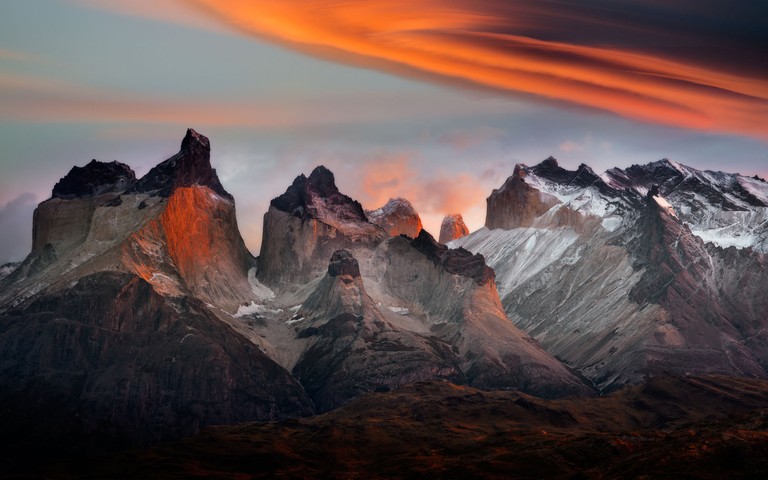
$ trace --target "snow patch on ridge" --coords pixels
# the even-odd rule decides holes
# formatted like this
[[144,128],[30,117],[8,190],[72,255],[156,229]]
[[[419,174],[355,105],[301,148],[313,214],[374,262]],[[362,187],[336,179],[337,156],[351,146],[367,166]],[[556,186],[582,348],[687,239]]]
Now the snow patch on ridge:
[[271,309],[265,305],[261,304],[257,304],[256,302],[252,302],[249,304],[240,306],[237,312],[233,315],[235,318],[239,318],[250,315],[274,315],[282,313],[283,309]]
[[254,294],[255,294],[257,299],[262,300],[271,300],[275,298],[275,293],[271,289],[259,282],[256,276],[256,268],[251,268],[248,272],[248,281]]
[[[532,172],[528,172],[525,182],[541,192],[554,196],[564,205],[584,215],[592,215],[603,219],[603,226],[606,230],[613,231],[623,223],[623,217],[617,214],[622,201],[620,198],[610,198],[604,196],[594,188],[590,187],[571,186],[558,184],[539,177]],[[603,174],[603,178],[611,179],[607,174]]]
[[739,176],[737,179],[738,183],[748,192],[753,195],[765,204],[768,204],[768,183],[752,178]]

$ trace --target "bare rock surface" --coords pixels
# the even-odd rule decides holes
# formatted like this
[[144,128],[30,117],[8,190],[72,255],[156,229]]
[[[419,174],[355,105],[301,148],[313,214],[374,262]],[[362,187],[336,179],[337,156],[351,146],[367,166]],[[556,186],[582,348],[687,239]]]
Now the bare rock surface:
[[384,206],[372,211],[366,211],[366,215],[371,222],[383,228],[390,236],[405,235],[415,239],[423,228],[421,220],[417,212],[413,206],[407,199],[401,198],[395,198],[389,200]]
[[88,197],[114,192],[123,192],[136,181],[135,172],[128,166],[116,161],[107,163],[93,160],[84,167],[73,167],[67,175],[57,182],[53,189],[52,197],[57,198]]
[[[759,180],[720,172],[703,172],[666,160],[597,175],[584,164],[575,171],[564,170],[551,158],[533,167],[518,165],[502,189],[490,195],[488,226],[450,244],[483,254],[496,273],[503,305],[513,322],[541,342],[543,347],[604,389],[613,389],[666,371],[766,376],[764,340],[766,301],[756,290],[768,285],[762,266],[767,261],[763,251],[765,227],[747,221],[768,214],[760,199],[767,190]],[[492,207],[513,198],[516,211]],[[546,211],[540,198],[557,199]],[[730,218],[727,229],[717,226]]]
[[238,232],[233,198],[224,190],[210,164],[208,139],[189,129],[178,153],[135,182],[131,170],[122,165],[93,163],[69,173],[54,189],[54,196],[37,207],[34,219],[34,246],[29,256],[0,282],[0,403],[5,425],[44,439],[47,428],[66,436],[75,445],[85,442],[97,447],[100,441],[129,444],[151,442],[195,433],[205,425],[253,420],[263,421],[313,413],[314,406],[301,385],[253,341],[232,325],[239,305],[257,298],[247,276],[252,260]]
[[469,234],[469,230],[460,214],[452,214],[444,217],[441,223],[441,227],[439,237],[439,241],[441,244],[445,244]]
[[299,175],[283,194],[272,200],[270,207],[264,218],[263,238],[259,259],[258,277],[261,282],[276,288],[289,288],[292,283],[305,284],[322,276],[327,266],[328,260],[334,251],[341,249],[371,249],[388,236],[385,230],[369,221],[360,203],[341,193],[336,186],[333,173],[323,166],[319,166],[307,177]]

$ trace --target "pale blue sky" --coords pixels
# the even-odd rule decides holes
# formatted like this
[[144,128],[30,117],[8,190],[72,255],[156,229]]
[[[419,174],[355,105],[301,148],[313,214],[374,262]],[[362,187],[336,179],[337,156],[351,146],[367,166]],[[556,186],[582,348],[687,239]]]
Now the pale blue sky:
[[743,136],[716,134],[637,122],[607,113],[485,91],[434,84],[312,58],[221,27],[203,28],[88,7],[85,0],[4,0],[0,6],[0,233],[0,263],[23,258],[30,248],[33,205],[49,197],[52,185],[74,165],[83,165],[92,159],[125,161],[140,175],[175,152],[187,126],[212,138],[212,162],[219,171],[223,184],[236,197],[240,227],[250,248],[258,254],[262,218],[270,199],[282,192],[295,176],[323,163],[334,171],[341,189],[372,209],[393,195],[410,197],[434,235],[443,214],[461,210],[473,230],[483,225],[485,197],[510,174],[516,162],[534,164],[552,154],[568,168],[585,162],[597,170],[668,158],[698,168],[768,175],[768,151],[764,142]]

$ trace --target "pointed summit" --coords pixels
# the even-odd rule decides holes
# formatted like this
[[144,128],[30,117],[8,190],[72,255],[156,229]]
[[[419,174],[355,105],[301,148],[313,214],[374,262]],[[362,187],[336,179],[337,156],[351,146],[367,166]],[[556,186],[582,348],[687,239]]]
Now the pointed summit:
[[179,152],[150,170],[147,174],[138,181],[132,191],[139,193],[147,193],[167,197],[177,188],[195,185],[207,186],[220,195],[231,200],[232,196],[225,190],[210,163],[210,139],[190,128],[181,143],[181,147]]
[[188,128],[185,136],[182,142],[181,147],[181,151],[191,151],[196,149],[200,149],[205,151],[210,152],[210,142],[208,138],[200,134],[192,128]]
[[270,204],[277,209],[303,219],[310,218],[321,220],[333,225],[338,221],[349,221],[368,222],[367,218],[360,203],[339,192],[335,182],[334,174],[328,169],[322,165],[315,168],[308,177],[302,174],[296,177],[285,193],[273,199]]
[[318,195],[325,198],[333,195],[339,193],[339,191],[335,183],[335,176],[329,169],[322,165],[320,165],[313,170],[307,180],[307,182],[311,189]]

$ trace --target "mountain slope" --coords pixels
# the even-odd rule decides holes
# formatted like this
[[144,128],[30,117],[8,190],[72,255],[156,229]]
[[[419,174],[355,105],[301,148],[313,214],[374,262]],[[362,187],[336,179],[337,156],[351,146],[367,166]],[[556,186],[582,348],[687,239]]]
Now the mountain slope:
[[518,165],[503,187],[489,197],[486,227],[450,244],[484,254],[496,272],[503,304],[514,323],[540,341],[545,349],[593,380],[600,388],[612,388],[666,371],[766,376],[768,364],[764,344],[768,322],[766,297],[759,292],[768,286],[761,236],[765,234],[767,225],[745,223],[739,234],[753,238],[747,248],[725,248],[704,241],[720,228],[711,221],[725,218],[717,211],[750,218],[764,216],[768,209],[741,186],[748,180],[737,175],[701,172],[666,161],[596,174],[584,164],[575,171],[564,170],[551,158],[533,167]]
[[[321,410],[338,407],[365,391],[380,390],[415,381],[440,378],[486,388],[520,389],[548,396],[591,393],[591,389],[510,322],[501,306],[491,270],[486,266],[483,257],[440,245],[422,229],[414,239],[405,235],[389,236],[384,229],[368,221],[358,203],[338,191],[331,172],[320,166],[307,177],[299,176],[283,195],[275,199],[265,217],[265,228],[257,279],[268,292],[262,299],[240,310],[243,319],[253,321],[252,337],[264,339],[266,350],[301,381]],[[348,258],[356,274],[349,278],[331,274],[333,265],[342,258]]]
[[33,436],[48,428],[78,444],[79,440],[101,439],[132,443],[191,434],[206,424],[251,420],[268,420],[312,413],[314,408],[303,389],[289,373],[222,320],[254,296],[246,274],[251,260],[237,229],[233,198],[223,190],[210,164],[208,139],[189,129],[178,154],[165,161],[137,181],[128,167],[115,162],[108,164],[96,162],[72,169],[54,188],[52,198],[40,204],[34,215],[34,245],[29,257],[0,283],[0,402],[5,423]]

